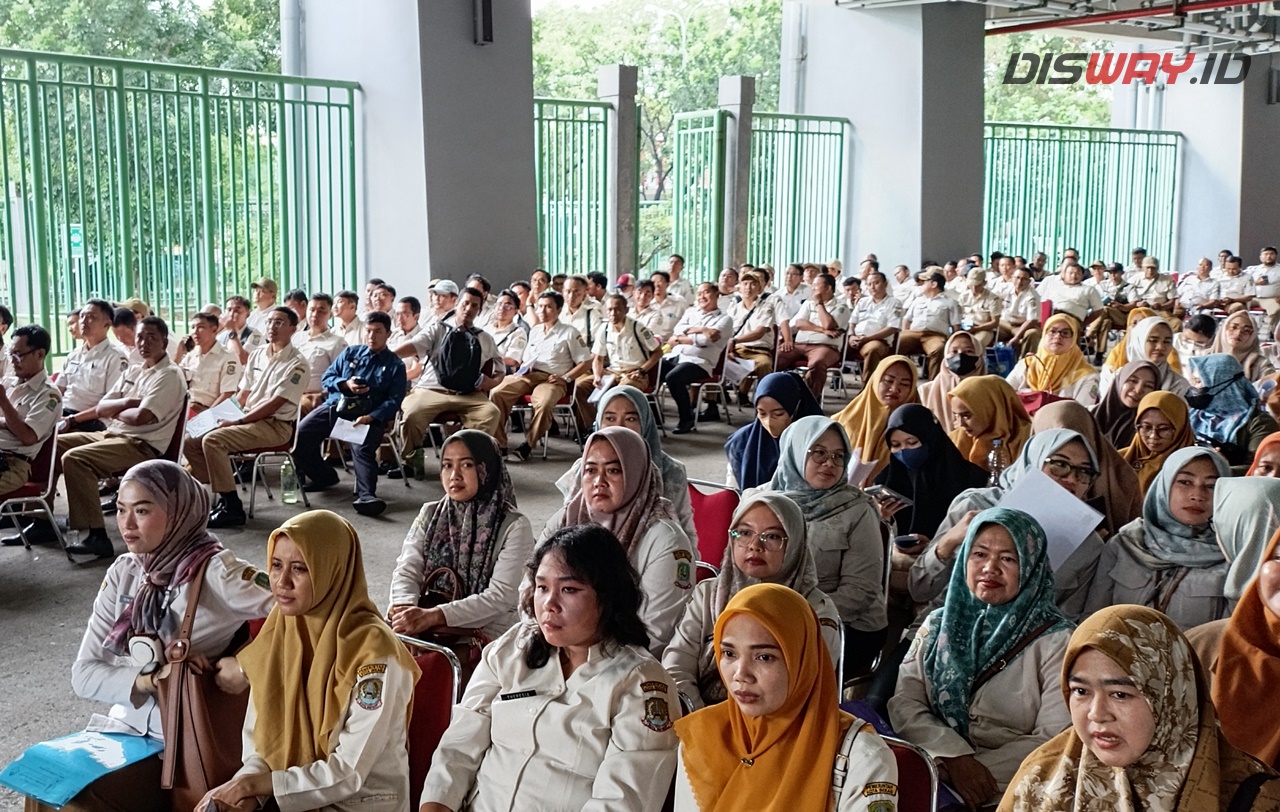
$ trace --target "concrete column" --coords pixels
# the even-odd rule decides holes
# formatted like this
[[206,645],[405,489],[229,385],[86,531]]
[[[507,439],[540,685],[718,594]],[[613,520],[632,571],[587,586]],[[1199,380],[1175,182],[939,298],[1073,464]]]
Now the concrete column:
[[[747,259],[748,214],[752,120],[755,97],[755,78],[747,76],[729,76],[720,78],[718,93],[719,108],[730,113],[726,126],[724,213],[724,243],[722,264],[736,266]],[[718,273],[721,268],[713,268],[713,275]]]
[[784,4],[781,110],[787,113],[846,117],[852,122],[846,234],[841,258],[852,268],[865,253],[876,252],[883,267],[902,263],[916,269],[923,257],[941,260],[981,250],[983,169],[983,6],[960,3],[930,4],[874,10],[859,10],[788,0]]
[[637,90],[638,68],[626,65],[612,65],[599,68],[598,81],[598,99],[612,105],[608,126],[608,160],[607,175],[609,179],[606,232],[610,240],[607,272],[612,282],[623,274],[635,274],[637,251],[639,181],[636,169],[639,149],[638,134],[638,109],[635,99]]

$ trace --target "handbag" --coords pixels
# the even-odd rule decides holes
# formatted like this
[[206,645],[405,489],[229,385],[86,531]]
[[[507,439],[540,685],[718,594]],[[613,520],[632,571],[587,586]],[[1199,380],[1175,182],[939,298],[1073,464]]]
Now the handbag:
[[193,671],[187,658],[191,650],[191,630],[204,579],[206,564],[197,573],[188,590],[188,601],[178,636],[167,645],[165,652],[169,667],[168,675],[156,680],[158,705],[160,709],[164,739],[161,787],[172,791],[172,809],[192,810],[208,791],[230,780],[242,765],[242,732],[249,694],[228,694],[216,686],[212,669],[200,675]]
[[[449,626],[435,626],[429,631],[418,636],[422,639],[450,648],[458,656],[462,669],[462,685],[465,686],[480,661],[481,650],[489,641],[486,635],[479,629]],[[454,569],[442,565],[429,573],[423,581],[425,588],[418,601],[418,608],[432,608],[458,600],[461,596],[461,581]]]
[[335,413],[339,418],[353,420],[371,413],[377,404],[372,395],[367,393],[360,395],[352,395],[342,394],[336,404]]

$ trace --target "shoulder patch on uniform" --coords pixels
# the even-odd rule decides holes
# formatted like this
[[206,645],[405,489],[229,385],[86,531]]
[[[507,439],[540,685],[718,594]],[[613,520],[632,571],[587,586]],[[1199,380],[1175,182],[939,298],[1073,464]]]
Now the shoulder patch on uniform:
[[645,714],[642,721],[646,727],[656,732],[663,732],[671,728],[673,724],[671,719],[667,701],[662,698],[646,698],[645,703]]
[[641,684],[641,691],[648,693],[653,692],[668,693],[668,688],[667,684],[661,681],[646,681]]
[[819,619],[819,625],[828,627],[834,629],[839,629],[837,622],[833,619],[824,617]]
[[295,385],[300,382],[302,373],[300,372],[295,372],[290,378],[291,385]]
[[681,589],[691,589],[693,585],[693,557],[690,552],[683,550],[677,550],[672,552],[676,562],[676,574],[675,585]]
[[58,408],[59,404],[59,398],[55,396],[51,395],[48,400],[45,407],[48,410],[54,410]]
[[897,795],[898,789],[896,784],[888,782],[873,782],[865,785],[862,794],[865,797],[870,797],[874,795],[886,795],[891,797]]
[[357,685],[356,692],[356,702],[362,709],[372,711],[382,706],[383,681],[382,677],[375,677],[371,676],[360,680]]
[[258,571],[252,566],[246,566],[241,573],[242,580],[246,581],[250,581],[254,579],[255,573]]
[[889,801],[880,800],[868,803],[868,812],[894,812],[895,808],[894,803]]
[[361,679],[368,676],[379,674],[385,674],[387,669],[386,664],[371,664],[360,667],[357,671],[357,679]]
[[260,587],[266,589],[270,589],[270,580],[268,574],[262,571],[257,571],[253,579],[255,584]]
[[230,375],[234,374],[236,369],[236,365],[234,361],[229,361],[227,364],[226,369],[224,374]]

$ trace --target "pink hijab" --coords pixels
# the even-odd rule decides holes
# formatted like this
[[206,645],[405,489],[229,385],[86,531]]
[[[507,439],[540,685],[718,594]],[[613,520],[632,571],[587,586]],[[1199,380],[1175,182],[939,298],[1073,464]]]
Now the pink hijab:
[[612,513],[598,513],[590,507],[580,480],[578,488],[565,507],[564,526],[592,523],[598,524],[613,532],[629,555],[643,533],[659,519],[675,519],[671,503],[662,496],[661,478],[650,458],[648,446],[642,436],[622,426],[611,426],[593,433],[585,442],[583,457],[585,470],[585,459],[595,443],[607,442],[617,455],[623,474],[623,499],[621,505]]

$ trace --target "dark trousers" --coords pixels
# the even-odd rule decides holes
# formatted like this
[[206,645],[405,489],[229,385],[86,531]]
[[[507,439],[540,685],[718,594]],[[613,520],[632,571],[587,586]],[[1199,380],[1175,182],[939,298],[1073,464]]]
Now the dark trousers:
[[691,426],[696,422],[696,417],[693,413],[689,388],[690,383],[705,381],[708,377],[707,371],[695,363],[683,362],[669,358],[664,358],[661,363],[659,378],[668,385],[671,397],[677,407],[679,424],[686,427]]
[[[338,480],[338,474],[323,461],[321,452],[324,441],[328,439],[338,418],[333,408],[326,403],[318,406],[301,421],[294,459],[300,473],[313,483],[320,485],[335,484]],[[378,472],[376,452],[383,439],[384,423],[375,419],[369,426],[369,431],[363,443],[353,447],[357,500],[375,498]]]
[[[80,432],[89,432],[106,431],[106,427],[105,422],[98,419],[76,423],[76,424],[63,433]],[[78,410],[67,408],[63,408],[63,417],[69,417],[79,412]]]

